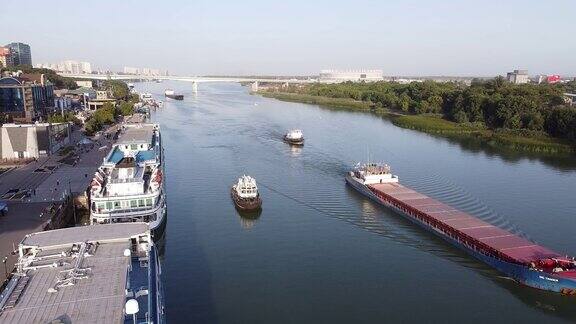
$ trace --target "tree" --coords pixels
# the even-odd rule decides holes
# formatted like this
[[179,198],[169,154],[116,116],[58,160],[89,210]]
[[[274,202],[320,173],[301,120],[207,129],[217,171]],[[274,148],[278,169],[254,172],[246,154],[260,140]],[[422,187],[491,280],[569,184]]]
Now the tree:
[[469,121],[468,118],[468,117],[464,111],[462,110],[458,110],[454,115],[454,120],[458,123],[465,123]]
[[105,80],[103,87],[106,89],[111,89],[112,91],[113,97],[116,99],[126,99],[129,95],[129,89],[126,83],[122,81],[116,80],[107,80],[106,82]]
[[474,79],[470,86],[454,82],[439,82],[427,81],[419,83],[402,84],[394,82],[379,82],[363,83],[347,82],[336,84],[313,84],[281,88],[277,91],[334,98],[346,98],[379,104],[383,106],[401,110],[406,113],[422,114],[427,113],[442,113],[444,118],[460,123],[470,122],[481,123],[494,130],[501,128],[522,129],[533,131],[544,131],[553,136],[567,138],[576,140],[576,109],[567,107],[563,98],[563,92],[576,93],[576,81],[563,84],[510,84],[502,75],[490,80]]
[[133,114],[134,113],[133,104],[130,102],[122,101],[119,106],[119,111],[122,116],[128,116]]
[[405,112],[406,112],[409,110],[410,106],[410,101],[411,101],[408,95],[404,94],[403,93],[400,97],[399,104],[400,109]]
[[27,74],[44,74],[49,81],[58,89],[77,89],[78,87],[74,79],[60,76],[54,71],[49,69],[41,68],[33,68],[29,65],[19,65],[15,66],[10,66],[0,69],[3,71],[9,71],[13,72],[20,71]]

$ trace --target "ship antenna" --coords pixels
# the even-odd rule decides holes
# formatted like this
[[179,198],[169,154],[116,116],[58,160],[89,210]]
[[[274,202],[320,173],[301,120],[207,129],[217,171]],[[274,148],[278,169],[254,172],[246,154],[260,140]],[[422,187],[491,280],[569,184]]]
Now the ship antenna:
[[370,152],[369,147],[370,146],[366,145],[367,155],[367,163],[369,166],[370,162]]

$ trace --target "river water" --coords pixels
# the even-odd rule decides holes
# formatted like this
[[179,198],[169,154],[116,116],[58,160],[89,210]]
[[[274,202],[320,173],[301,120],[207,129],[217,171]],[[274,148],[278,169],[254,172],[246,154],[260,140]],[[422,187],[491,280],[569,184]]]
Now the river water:
[[[284,102],[250,95],[247,88],[234,83],[202,83],[195,95],[189,82],[166,82],[162,83],[137,83],[136,90],[150,92],[166,104],[152,114],[152,120],[161,124],[166,157],[168,201],[168,220],[165,238],[164,275],[167,314],[170,322],[272,323],[431,322],[486,322],[490,321],[559,322],[576,320],[576,298],[565,297],[520,286],[486,266],[353,191],[344,184],[344,173],[359,160],[385,161],[390,164],[402,183],[504,228],[510,229],[557,251],[576,254],[574,235],[576,231],[576,162],[571,159],[538,159],[507,156],[394,126],[387,120],[370,114],[329,109],[311,105]],[[263,200],[263,210],[257,219],[242,218],[235,209],[229,195],[229,188],[242,173],[257,178]],[[288,128],[302,128],[307,142],[301,150],[282,143],[282,135]],[[184,101],[164,100],[163,93],[168,87],[186,95]]]

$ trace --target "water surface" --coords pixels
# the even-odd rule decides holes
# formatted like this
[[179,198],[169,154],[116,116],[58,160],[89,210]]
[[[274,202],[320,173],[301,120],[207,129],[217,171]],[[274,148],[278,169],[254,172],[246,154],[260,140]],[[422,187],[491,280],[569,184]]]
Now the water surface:
[[[346,186],[343,174],[358,161],[368,159],[388,162],[402,183],[495,224],[514,231],[558,251],[576,254],[573,236],[576,229],[576,171],[571,167],[576,161],[556,165],[550,160],[510,158],[394,126],[387,120],[366,113],[332,110],[312,105],[290,103],[249,95],[247,88],[231,83],[201,83],[197,94],[193,94],[191,84],[182,82],[138,83],[136,89],[150,92],[160,98],[167,87],[185,94],[185,101],[165,100],[165,106],[152,114],[153,121],[161,123],[166,159],[169,216],[166,233],[164,269],[168,317],[171,322],[270,323],[328,322],[333,323],[368,322],[486,322],[490,321],[557,322],[576,320],[576,300],[520,286],[393,213],[369,201]],[[257,219],[242,218],[235,209],[229,195],[229,188],[242,173],[257,178],[263,200],[263,211]],[[286,129],[302,128],[307,142],[302,149],[288,147],[281,139]]]

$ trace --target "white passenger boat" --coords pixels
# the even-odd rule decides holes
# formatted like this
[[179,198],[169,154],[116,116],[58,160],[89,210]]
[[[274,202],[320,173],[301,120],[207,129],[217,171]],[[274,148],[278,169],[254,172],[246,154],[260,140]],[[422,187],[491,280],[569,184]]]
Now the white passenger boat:
[[304,143],[304,137],[302,131],[299,129],[293,129],[288,131],[286,135],[284,135],[284,140],[290,144],[295,145],[303,145]]
[[91,224],[98,224],[141,221],[148,223],[155,236],[159,236],[163,230],[166,222],[166,201],[163,153],[159,124],[125,124],[118,140],[95,174],[90,187],[91,213]]

